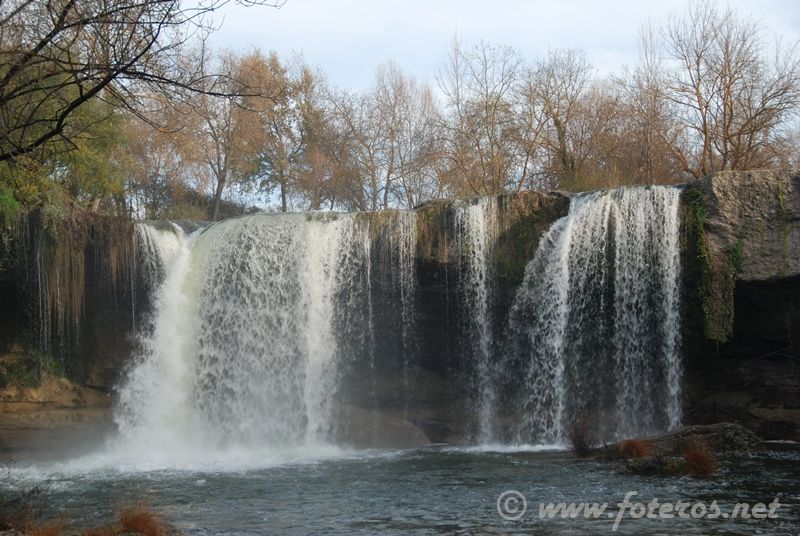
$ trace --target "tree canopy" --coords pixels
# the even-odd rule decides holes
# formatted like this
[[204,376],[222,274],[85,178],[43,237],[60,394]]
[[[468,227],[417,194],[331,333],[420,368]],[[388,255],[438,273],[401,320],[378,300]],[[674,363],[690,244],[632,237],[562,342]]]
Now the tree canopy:
[[391,62],[378,66],[371,86],[362,90],[332,87],[323,74],[300,57],[283,58],[270,51],[212,51],[205,40],[212,28],[209,14],[231,0],[208,0],[187,7],[177,0],[10,0],[0,4],[0,212],[64,200],[84,207],[147,218],[220,218],[235,204],[285,211],[303,209],[369,210],[412,206],[439,197],[497,194],[531,188],[579,189],[689,181],[716,171],[795,166],[800,162],[797,121],[800,104],[800,52],[797,45],[770,38],[757,23],[709,3],[695,2],[687,12],[641,29],[639,62],[611,76],[599,77],[580,49],[552,50],[543,58],[526,58],[512,48],[489,43],[466,46],[455,38],[443,56],[435,87],[423,82]]

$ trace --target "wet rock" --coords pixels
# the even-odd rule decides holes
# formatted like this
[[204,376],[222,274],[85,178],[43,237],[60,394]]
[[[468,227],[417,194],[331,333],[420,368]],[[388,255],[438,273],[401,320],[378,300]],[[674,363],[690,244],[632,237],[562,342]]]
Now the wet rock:
[[429,445],[431,442],[424,432],[407,420],[374,410],[370,410],[348,405],[340,405],[335,409],[336,435],[338,441],[357,448],[413,448]]
[[647,445],[654,458],[674,456],[681,453],[684,446],[691,441],[700,440],[704,442],[716,453],[737,453],[754,451],[762,448],[762,441],[751,431],[740,425],[732,423],[715,423],[717,424],[687,426],[678,430],[654,436],[640,438],[636,439]]
[[[693,365],[687,368],[687,379],[688,407],[685,415],[688,422],[694,424],[708,424],[718,422],[735,422],[754,432],[763,439],[800,440],[800,377],[797,373],[797,365],[789,357],[779,357],[743,359],[728,354],[718,357],[694,358],[708,361],[702,366]],[[727,349],[726,345],[720,348],[721,353]],[[739,341],[735,337],[731,344]]]
[[[800,173],[787,171],[760,170],[747,172],[721,172],[691,185],[686,191],[699,195],[704,215],[703,238],[707,247],[707,286],[701,290],[702,280],[688,280],[687,309],[697,320],[684,326],[688,343],[686,347],[687,422],[701,424],[729,421],[743,425],[765,439],[800,440],[800,427],[793,412],[800,409],[800,379],[796,371],[800,350],[800,309],[796,305],[800,299]],[[686,257],[687,274],[691,273],[692,264],[700,261]]]
[[7,456],[19,457],[45,450],[70,450],[105,433],[111,426],[111,399],[107,394],[93,389],[82,387],[64,378],[47,376],[38,387],[9,386],[0,390],[0,457]]

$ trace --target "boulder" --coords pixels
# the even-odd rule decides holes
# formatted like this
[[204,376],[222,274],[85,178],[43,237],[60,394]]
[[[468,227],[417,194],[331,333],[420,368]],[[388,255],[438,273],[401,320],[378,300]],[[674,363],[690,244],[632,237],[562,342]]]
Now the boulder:
[[366,409],[350,405],[339,405],[334,412],[334,417],[336,424],[336,437],[338,441],[357,448],[414,448],[429,445],[431,442],[424,432],[407,420],[375,410]]
[[[684,445],[693,440],[699,439],[706,443],[714,453],[737,453],[754,451],[762,448],[762,442],[753,432],[737,424],[731,423],[715,423],[717,424],[687,426],[677,430],[654,436],[650,436],[636,439],[648,446],[650,453],[656,457],[667,457],[680,454]],[[615,452],[617,445],[613,445]]]

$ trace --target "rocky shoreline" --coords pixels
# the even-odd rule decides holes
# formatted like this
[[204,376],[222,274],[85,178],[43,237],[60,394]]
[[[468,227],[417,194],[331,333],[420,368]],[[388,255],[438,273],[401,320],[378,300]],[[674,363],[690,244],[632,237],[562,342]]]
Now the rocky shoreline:
[[111,398],[108,394],[98,390],[80,386],[64,378],[46,376],[39,387],[20,387],[10,386],[0,390],[0,459],[19,459],[51,452],[71,452],[96,443],[113,428],[111,412]]

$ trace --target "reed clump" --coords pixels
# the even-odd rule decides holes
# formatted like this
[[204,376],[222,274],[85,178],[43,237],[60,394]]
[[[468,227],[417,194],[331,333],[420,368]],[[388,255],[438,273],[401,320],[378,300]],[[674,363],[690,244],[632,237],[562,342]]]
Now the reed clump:
[[26,536],[60,536],[63,530],[61,525],[56,523],[57,524],[50,524],[39,526],[32,526],[27,528],[22,532]]
[[597,436],[595,427],[591,419],[581,417],[575,419],[570,425],[567,430],[567,439],[569,443],[570,449],[576,456],[584,458],[592,455],[597,444]]
[[136,506],[124,509],[120,514],[120,522],[123,528],[127,532],[132,532],[146,536],[164,536],[169,533],[165,524],[154,512],[142,505],[136,505]]

